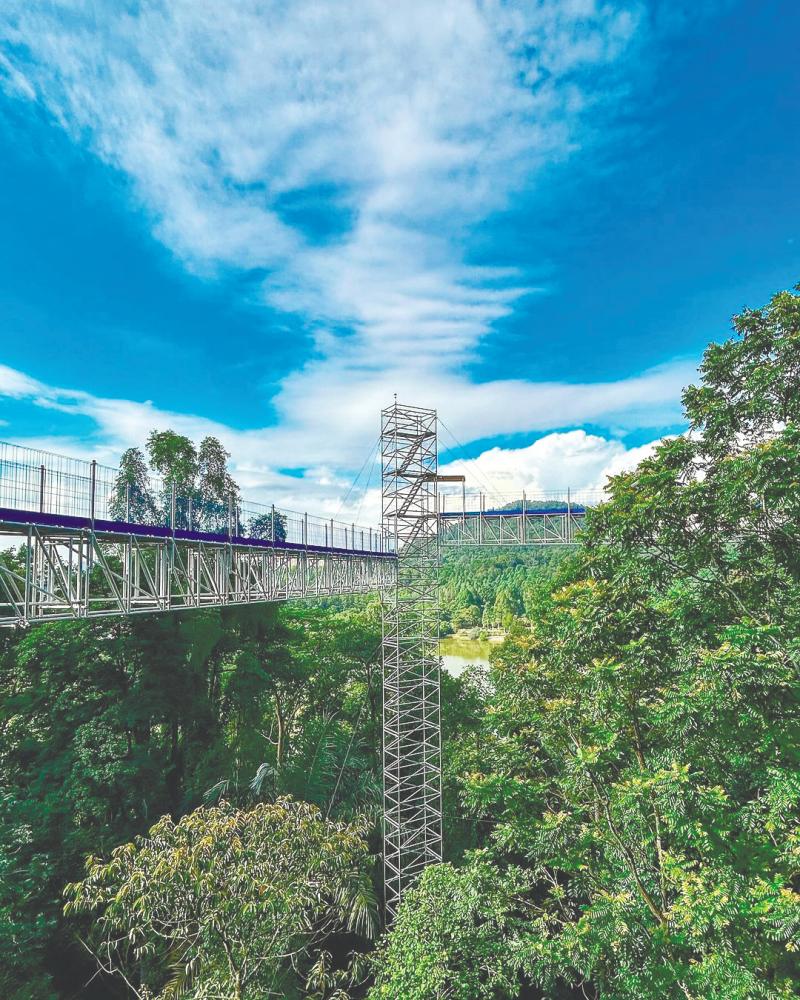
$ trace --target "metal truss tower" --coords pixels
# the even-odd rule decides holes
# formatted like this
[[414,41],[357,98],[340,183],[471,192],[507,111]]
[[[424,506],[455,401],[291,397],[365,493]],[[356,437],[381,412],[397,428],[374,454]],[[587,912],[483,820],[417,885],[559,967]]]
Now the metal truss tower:
[[440,686],[438,582],[437,465],[437,411],[396,404],[382,411],[382,513],[384,530],[396,539],[398,559],[395,584],[383,591],[383,748],[385,901],[388,920],[393,917],[403,893],[428,864],[442,861],[442,838]]

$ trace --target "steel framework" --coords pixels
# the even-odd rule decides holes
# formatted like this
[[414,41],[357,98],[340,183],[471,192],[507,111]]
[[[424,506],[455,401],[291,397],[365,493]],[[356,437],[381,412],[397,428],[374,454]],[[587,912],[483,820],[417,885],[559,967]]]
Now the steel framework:
[[23,543],[21,567],[0,560],[0,625],[29,624],[46,620],[149,613],[192,608],[373,592],[392,585],[396,561],[392,556],[367,551],[333,552],[298,546],[275,547],[267,543],[209,541],[29,525],[20,536],[20,526],[3,523],[0,527]]
[[520,494],[455,493],[451,491],[439,496],[439,540],[441,546],[491,546],[502,545],[523,546],[568,545],[574,544],[583,527],[587,510],[603,501],[603,491],[588,489],[577,491],[565,490],[527,496],[523,490]]
[[504,545],[522,546],[567,545],[574,543],[584,521],[585,510],[569,512],[508,512],[489,513],[481,511],[476,512],[439,514],[440,544],[444,546],[471,546]]
[[439,624],[438,594],[437,469],[437,411],[396,404],[382,411],[382,507],[384,531],[395,539],[398,555],[395,581],[383,594],[383,747],[385,903],[388,919],[393,917],[404,890],[428,864],[442,861],[442,840]]

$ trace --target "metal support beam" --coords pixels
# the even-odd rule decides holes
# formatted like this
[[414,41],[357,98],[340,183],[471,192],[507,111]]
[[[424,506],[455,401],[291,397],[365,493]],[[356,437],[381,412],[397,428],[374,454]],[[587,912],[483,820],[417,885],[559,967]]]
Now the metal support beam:
[[526,507],[516,512],[488,514],[483,506],[483,497],[480,497],[481,509],[474,511],[458,511],[439,513],[439,547],[523,546],[570,545],[575,544],[585,518],[585,510],[541,513]]
[[0,625],[26,625],[43,621],[153,612],[324,596],[370,593],[390,587],[395,576],[395,559],[382,554],[365,552],[327,552],[318,550],[204,541],[94,532],[90,530],[28,525],[25,536],[20,536],[20,526],[0,522],[0,532],[25,546],[23,559],[0,561]]
[[384,532],[396,540],[398,556],[395,584],[383,592],[383,749],[385,901],[388,920],[393,918],[403,894],[428,864],[442,861],[442,839],[439,624],[438,594],[437,469],[437,411],[395,404],[382,412],[382,507]]

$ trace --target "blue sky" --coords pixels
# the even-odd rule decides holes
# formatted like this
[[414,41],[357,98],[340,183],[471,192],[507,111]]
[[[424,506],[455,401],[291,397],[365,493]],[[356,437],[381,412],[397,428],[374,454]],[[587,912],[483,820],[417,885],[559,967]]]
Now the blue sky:
[[402,5],[232,2],[220,16],[218,4],[10,2],[0,11],[0,317],[0,436],[109,460],[157,426],[222,437],[248,493],[286,503],[335,510],[376,438],[379,410],[392,396],[436,407],[463,447],[444,452],[444,460],[469,459],[470,473],[503,489],[593,486],[645,453],[652,442],[681,429],[679,397],[708,340],[726,337],[730,314],[800,280],[800,62],[796,55],[800,8],[795,2],[643,2],[547,0],[537,3],[408,2]]

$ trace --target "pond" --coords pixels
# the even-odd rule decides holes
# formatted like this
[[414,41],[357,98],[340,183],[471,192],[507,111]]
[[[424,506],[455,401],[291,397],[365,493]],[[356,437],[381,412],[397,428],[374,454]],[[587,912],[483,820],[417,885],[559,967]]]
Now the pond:
[[489,667],[489,654],[493,644],[487,640],[471,639],[453,636],[448,636],[440,641],[439,651],[442,659],[443,668],[454,676],[460,675],[466,667],[474,665],[485,667]]

